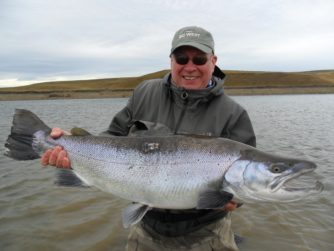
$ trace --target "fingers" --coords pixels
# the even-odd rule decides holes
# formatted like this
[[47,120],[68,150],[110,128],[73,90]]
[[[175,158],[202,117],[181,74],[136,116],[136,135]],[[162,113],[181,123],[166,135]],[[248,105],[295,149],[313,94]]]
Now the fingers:
[[65,132],[61,129],[56,127],[57,128],[53,128],[50,134],[51,137],[53,138],[57,138],[61,137],[64,133]]
[[67,153],[61,146],[57,146],[53,149],[50,149],[45,152],[41,158],[41,161],[40,161],[43,166],[52,165],[50,166],[55,166],[58,168],[71,168],[70,160],[69,159],[67,155]]
[[62,167],[67,169],[71,169],[71,165],[70,161],[68,157],[64,157],[62,161]]
[[53,150],[49,158],[49,165],[56,166],[57,160],[60,152],[63,150],[62,147],[58,146],[56,146]]
[[40,162],[42,166],[47,166],[49,163],[49,159],[52,153],[53,149],[48,149],[42,156]]
[[62,163],[65,156],[66,158],[67,154],[64,150],[62,150],[58,153],[55,166],[59,168],[62,167]]
[[224,207],[224,210],[227,211],[234,211],[238,206],[238,204],[236,202],[232,201],[228,202]]
[[[61,146],[57,146],[53,149],[48,149],[42,156],[40,161],[41,165],[46,166],[48,165],[55,166],[58,168],[71,168],[70,160],[69,159],[67,155],[67,153]],[[51,131],[50,136],[55,139],[60,137],[63,135],[70,135],[68,132],[64,131],[60,128],[55,127]]]
[[70,168],[70,162],[68,157],[67,156],[67,152],[63,150],[61,150],[58,155],[56,163],[56,167],[59,168]]

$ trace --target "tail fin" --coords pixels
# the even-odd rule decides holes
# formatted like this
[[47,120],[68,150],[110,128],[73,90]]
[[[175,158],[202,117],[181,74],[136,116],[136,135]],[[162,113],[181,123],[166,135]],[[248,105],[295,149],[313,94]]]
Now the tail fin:
[[7,149],[5,155],[11,158],[18,160],[29,160],[39,158],[39,154],[34,151],[32,146],[33,140],[33,134],[38,131],[43,131],[48,134],[50,133],[51,129],[33,113],[31,111],[22,109],[16,109],[13,119],[13,123],[11,129],[11,133],[6,141],[5,146]]

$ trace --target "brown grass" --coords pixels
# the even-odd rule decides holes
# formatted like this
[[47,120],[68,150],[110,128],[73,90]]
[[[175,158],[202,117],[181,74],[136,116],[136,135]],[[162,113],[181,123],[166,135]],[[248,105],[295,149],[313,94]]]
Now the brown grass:
[[[282,93],[286,94],[305,93],[334,93],[334,70],[325,70],[321,71],[295,72],[268,72],[246,71],[225,71],[227,77],[225,85],[227,92],[235,95],[242,94],[276,94]],[[141,82],[148,79],[159,78],[163,77],[169,70],[160,71],[137,77],[84,80],[70,81],[63,81],[39,83],[27,86],[8,88],[0,88],[0,100],[25,99],[86,98],[124,97],[129,96],[134,88]]]

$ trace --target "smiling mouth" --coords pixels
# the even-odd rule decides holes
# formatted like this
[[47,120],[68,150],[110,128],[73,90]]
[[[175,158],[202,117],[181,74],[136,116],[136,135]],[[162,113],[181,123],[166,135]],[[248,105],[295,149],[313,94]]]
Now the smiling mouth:
[[192,76],[184,76],[182,77],[186,80],[194,80],[198,77]]

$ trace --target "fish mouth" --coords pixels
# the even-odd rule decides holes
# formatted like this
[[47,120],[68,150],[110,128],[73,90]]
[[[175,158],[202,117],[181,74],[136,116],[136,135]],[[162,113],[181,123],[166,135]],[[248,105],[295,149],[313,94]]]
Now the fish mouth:
[[275,178],[269,185],[270,191],[275,192],[282,189],[288,192],[321,192],[324,188],[323,184],[315,179],[313,172],[316,168],[315,164],[311,162],[305,162],[297,164],[287,172]]
[[315,181],[314,185],[306,187],[305,186],[301,187],[295,186],[291,186],[290,184],[286,185],[283,185],[282,188],[283,189],[288,192],[308,192],[306,193],[315,192],[320,192],[324,189],[324,185],[319,181]]

